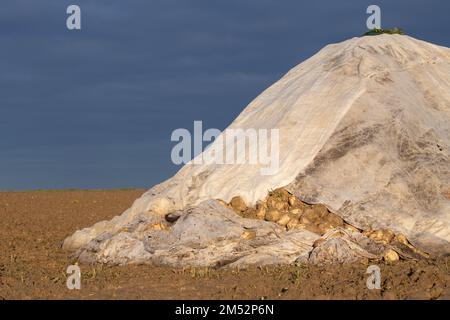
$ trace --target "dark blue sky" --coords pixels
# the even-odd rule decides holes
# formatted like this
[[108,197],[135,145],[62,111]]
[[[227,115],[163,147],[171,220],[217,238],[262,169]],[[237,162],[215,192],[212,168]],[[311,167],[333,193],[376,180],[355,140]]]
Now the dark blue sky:
[[[2,0],[0,18],[0,190],[27,189],[149,187],[169,177],[180,169],[171,163],[170,152],[174,144],[169,137],[175,128],[192,128],[194,120],[203,120],[204,127],[224,129],[251,100],[295,65],[312,55],[325,45],[359,35],[365,31],[366,9],[370,3],[382,6],[382,27],[401,27],[414,37],[450,47],[450,0],[414,1],[386,1],[212,0],[121,0]],[[69,4],[78,4],[82,11],[82,31],[69,31],[66,27],[66,9]]]

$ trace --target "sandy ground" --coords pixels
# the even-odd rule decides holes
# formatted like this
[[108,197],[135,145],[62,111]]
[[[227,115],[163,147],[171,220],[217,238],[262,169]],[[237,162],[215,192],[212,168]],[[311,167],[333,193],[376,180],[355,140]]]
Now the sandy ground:
[[424,261],[400,261],[390,265],[379,263],[381,270],[382,290],[370,290],[366,288],[367,265],[353,265],[320,267],[316,266],[254,267],[238,270],[189,269],[177,269],[148,266],[134,266],[118,267],[81,265],[82,279],[82,290],[68,290],[66,286],[66,267],[74,263],[69,254],[60,248],[63,239],[78,229],[89,226],[98,221],[111,218],[125,210],[145,190],[115,190],[111,191],[47,191],[25,192],[0,192],[0,299],[210,299],[450,299],[449,257]]

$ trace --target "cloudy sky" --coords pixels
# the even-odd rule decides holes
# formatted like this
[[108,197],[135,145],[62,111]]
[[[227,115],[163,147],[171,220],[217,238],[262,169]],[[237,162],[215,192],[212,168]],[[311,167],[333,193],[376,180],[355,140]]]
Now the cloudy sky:
[[[1,0],[0,17],[0,190],[79,188],[108,188],[149,187],[172,176],[179,168],[171,163],[170,152],[175,143],[170,141],[171,132],[178,127],[192,130],[194,120],[202,120],[205,128],[224,129],[250,101],[290,69],[329,43],[339,42],[365,32],[368,4],[378,4],[382,9],[382,27],[403,27],[409,35],[438,44],[450,47],[450,2],[446,0],[365,1],[233,0],[71,0]],[[66,27],[66,9],[71,3],[81,6],[82,30],[70,32]]]

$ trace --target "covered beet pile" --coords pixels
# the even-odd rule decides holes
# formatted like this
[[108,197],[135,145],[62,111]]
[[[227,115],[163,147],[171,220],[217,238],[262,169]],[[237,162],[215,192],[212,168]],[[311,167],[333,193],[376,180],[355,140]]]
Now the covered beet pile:
[[[401,35],[381,35],[374,37],[362,37],[327,46],[312,57],[294,68],[249,104],[227,129],[277,129],[279,133],[279,169],[273,174],[261,174],[262,165],[242,163],[224,165],[193,160],[186,165],[172,178],[150,189],[120,216],[76,232],[65,240],[64,247],[75,252],[80,260],[113,264],[144,263],[177,266],[234,266],[248,264],[273,264],[298,262],[325,263],[376,260],[420,259],[450,252],[450,49]],[[195,158],[203,160],[204,152]]]

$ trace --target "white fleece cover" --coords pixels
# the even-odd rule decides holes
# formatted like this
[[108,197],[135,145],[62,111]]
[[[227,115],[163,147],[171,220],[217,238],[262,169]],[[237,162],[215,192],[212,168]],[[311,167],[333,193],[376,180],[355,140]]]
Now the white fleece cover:
[[251,102],[228,128],[279,129],[279,171],[273,175],[261,175],[261,168],[267,166],[243,164],[225,165],[188,163],[173,177],[149,190],[122,215],[77,232],[66,240],[64,246],[73,249],[79,248],[100,234],[106,232],[115,232],[141,214],[159,219],[166,213],[195,206],[209,199],[221,199],[228,202],[233,196],[240,196],[250,205],[264,198],[270,190],[284,186],[303,200],[312,203],[322,203],[355,225],[364,228],[378,228],[387,227],[406,234],[419,247],[449,252],[450,188],[450,49],[401,35],[381,35],[355,38],[325,47],[312,57],[295,67]]

